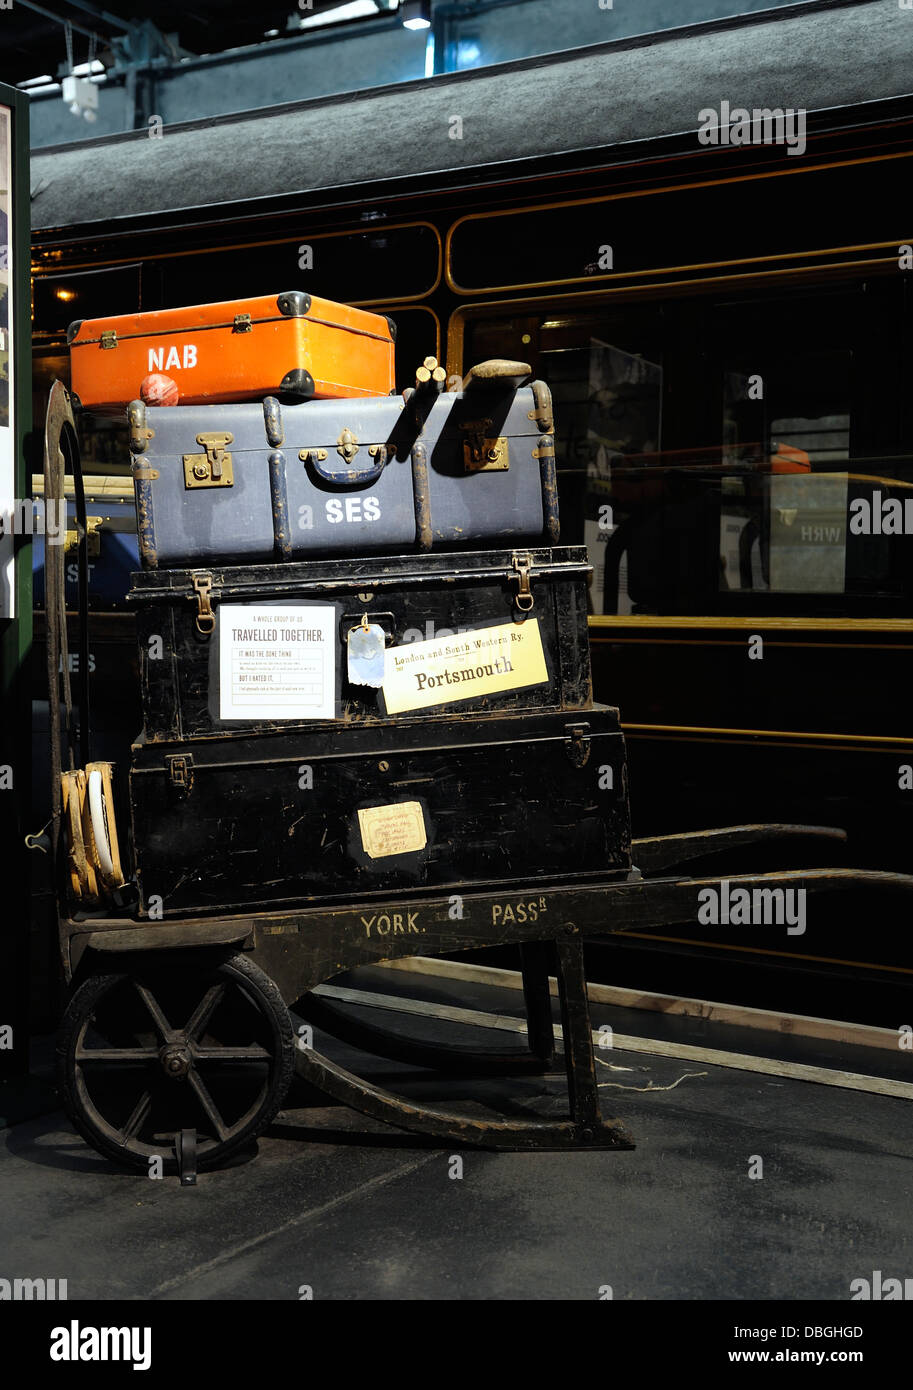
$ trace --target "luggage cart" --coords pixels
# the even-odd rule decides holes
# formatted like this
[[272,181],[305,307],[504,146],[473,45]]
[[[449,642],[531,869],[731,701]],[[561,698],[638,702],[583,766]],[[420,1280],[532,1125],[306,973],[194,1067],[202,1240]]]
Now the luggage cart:
[[[533,882],[511,891],[467,891],[454,912],[453,896],[424,892],[379,902],[150,920],[136,915],[136,896],[119,865],[109,777],[90,761],[89,730],[87,536],[84,494],[71,397],[59,381],[51,389],[45,436],[45,498],[61,499],[65,470],[74,476],[79,573],[79,659],[76,697],[70,683],[62,547],[47,547],[48,675],[51,719],[52,839],[57,888],[60,955],[70,993],[57,1042],[60,1080],[67,1112],[84,1139],[115,1162],[146,1171],[153,1160],[188,1184],[247,1145],[276,1117],[295,1073],[332,1099],[397,1128],[455,1143],[502,1150],[631,1149],[635,1143],[622,1118],[602,1116],[582,954],[586,939],[693,920],[698,891],[720,881],[682,876],[684,865],[751,844],[785,839],[821,845],[843,840],[843,831],[822,827],[756,824],[634,841],[630,870],[608,872],[604,883]],[[528,1048],[487,1051],[408,1038],[353,1017],[317,992],[328,980],[359,965],[513,944],[520,946]],[[407,1099],[361,1078],[309,1043],[313,1029],[378,1056],[460,1076],[529,1076],[561,1069],[567,1074],[567,1118],[480,1117]],[[913,876],[828,868],[727,876],[731,889],[800,888],[816,894],[854,882],[911,892]],[[98,911],[80,909],[72,885],[93,879],[106,900]],[[557,976],[563,1047],[558,1056],[550,999],[549,974]]]

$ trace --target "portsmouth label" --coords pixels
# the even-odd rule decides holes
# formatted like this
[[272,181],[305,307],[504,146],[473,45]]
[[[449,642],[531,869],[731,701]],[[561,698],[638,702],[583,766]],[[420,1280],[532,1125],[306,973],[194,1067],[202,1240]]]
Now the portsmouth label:
[[459,633],[451,637],[407,644],[387,649],[383,692],[388,713],[393,714],[547,683],[549,678],[537,618],[520,623],[511,623]]
[[364,851],[372,859],[423,850],[427,841],[423,811],[420,802],[410,801],[358,810],[359,824]]

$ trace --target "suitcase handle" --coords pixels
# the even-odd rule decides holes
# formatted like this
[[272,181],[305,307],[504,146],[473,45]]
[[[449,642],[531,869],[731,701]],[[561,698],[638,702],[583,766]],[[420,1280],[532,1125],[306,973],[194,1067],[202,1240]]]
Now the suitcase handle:
[[387,459],[387,449],[385,444],[369,445],[369,452],[375,461],[370,465],[363,468],[355,467],[343,460],[336,466],[330,466],[318,457],[318,453],[326,452],[312,449],[302,449],[298,456],[305,465],[310,466],[321,479],[337,487],[359,487],[372,483],[379,477],[386,465]]

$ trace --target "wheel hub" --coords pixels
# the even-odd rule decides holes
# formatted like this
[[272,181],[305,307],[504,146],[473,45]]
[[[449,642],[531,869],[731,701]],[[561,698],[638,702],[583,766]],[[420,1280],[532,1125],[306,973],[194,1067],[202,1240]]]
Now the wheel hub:
[[167,1076],[173,1079],[180,1079],[186,1076],[192,1065],[192,1057],[188,1047],[177,1044],[172,1044],[161,1048],[159,1055],[160,1061]]

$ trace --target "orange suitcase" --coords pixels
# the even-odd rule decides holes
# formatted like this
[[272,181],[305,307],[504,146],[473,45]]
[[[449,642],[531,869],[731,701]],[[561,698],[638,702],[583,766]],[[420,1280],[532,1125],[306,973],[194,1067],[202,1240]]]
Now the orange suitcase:
[[199,404],[246,401],[276,395],[291,402],[320,398],[340,398],[388,395],[394,388],[394,324],[387,317],[295,291],[269,296],[71,323],[67,336],[71,354],[71,388],[84,407],[123,407],[139,397],[154,405]]

